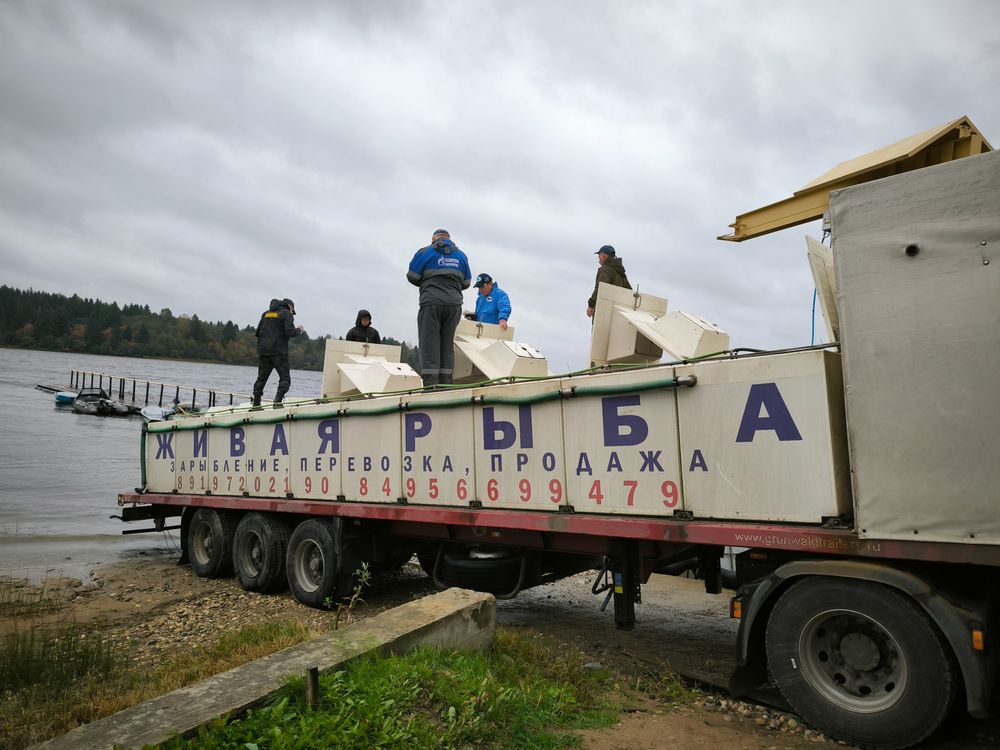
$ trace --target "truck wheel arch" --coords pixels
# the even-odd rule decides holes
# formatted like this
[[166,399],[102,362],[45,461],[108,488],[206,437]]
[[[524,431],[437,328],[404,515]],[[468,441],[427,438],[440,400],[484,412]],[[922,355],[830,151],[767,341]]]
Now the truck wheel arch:
[[901,592],[914,601],[941,633],[960,671],[969,714],[976,718],[985,718],[988,714],[990,690],[988,682],[988,666],[982,653],[972,650],[970,634],[972,624],[981,622],[978,615],[951,602],[922,577],[908,570],[863,561],[849,560],[803,560],[786,563],[748,590],[743,600],[744,614],[740,621],[737,642],[738,667],[730,678],[730,690],[737,697],[745,695],[767,681],[767,662],[765,646],[765,630],[772,609],[784,591],[795,581],[807,576],[822,576],[860,580],[883,584]]

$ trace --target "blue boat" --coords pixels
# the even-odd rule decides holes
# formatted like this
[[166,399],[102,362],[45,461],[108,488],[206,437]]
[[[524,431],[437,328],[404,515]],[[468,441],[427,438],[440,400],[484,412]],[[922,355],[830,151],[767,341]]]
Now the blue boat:
[[59,405],[67,405],[72,404],[77,395],[75,392],[67,391],[59,391],[54,394],[55,403]]

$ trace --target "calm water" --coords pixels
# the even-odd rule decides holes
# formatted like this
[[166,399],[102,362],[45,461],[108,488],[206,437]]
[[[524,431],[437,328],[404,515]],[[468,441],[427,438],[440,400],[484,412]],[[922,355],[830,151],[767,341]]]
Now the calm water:
[[[227,391],[250,392],[257,369],[248,367],[6,349],[0,348],[0,574],[25,575],[35,579],[50,575],[75,575],[83,578],[94,566],[133,556],[146,549],[179,548],[178,532],[122,536],[123,523],[108,517],[118,512],[117,493],[133,489],[141,479],[138,454],[142,417],[102,417],[78,415],[68,407],[55,405],[53,395],[35,388],[38,383],[69,388],[69,371],[77,369]],[[293,371],[290,397],[319,395],[321,373]],[[269,382],[264,398],[272,397],[277,384],[276,372]]]

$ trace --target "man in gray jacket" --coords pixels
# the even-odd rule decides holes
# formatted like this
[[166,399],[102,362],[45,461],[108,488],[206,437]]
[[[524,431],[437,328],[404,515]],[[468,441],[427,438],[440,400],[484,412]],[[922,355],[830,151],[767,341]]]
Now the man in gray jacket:
[[471,273],[467,257],[450,239],[450,235],[445,229],[437,229],[432,236],[432,243],[416,252],[411,261],[406,276],[409,282],[420,288],[419,298],[418,331],[423,383],[425,387],[452,383],[454,368],[454,334],[461,317],[462,291],[471,285]]

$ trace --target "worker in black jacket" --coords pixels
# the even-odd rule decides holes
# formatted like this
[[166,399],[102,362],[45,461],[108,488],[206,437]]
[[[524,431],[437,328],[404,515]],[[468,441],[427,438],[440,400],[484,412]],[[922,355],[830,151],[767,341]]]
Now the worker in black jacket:
[[277,409],[291,385],[288,355],[288,339],[305,332],[303,327],[294,325],[295,308],[291,299],[284,299],[272,299],[268,310],[263,313],[256,331],[258,342],[258,376],[253,388],[253,406],[260,407],[264,388],[273,369],[278,371],[279,381],[274,403]]
[[371,324],[371,315],[369,311],[363,309],[358,312],[355,326],[346,334],[346,340],[365,343],[380,344],[381,340],[379,333]]

